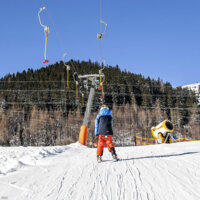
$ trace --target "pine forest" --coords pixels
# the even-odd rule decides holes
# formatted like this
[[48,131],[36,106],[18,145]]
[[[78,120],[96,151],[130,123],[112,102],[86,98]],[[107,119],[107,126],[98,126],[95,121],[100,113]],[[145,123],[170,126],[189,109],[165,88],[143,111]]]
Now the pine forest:
[[[65,145],[77,141],[79,136],[80,128],[82,124],[90,87],[85,88],[83,84],[79,84],[78,97],[77,93],[73,70],[70,71],[70,90],[66,89],[67,72],[65,66],[62,61],[36,70],[31,69],[13,74],[9,74],[0,79],[0,145],[11,146],[32,146]],[[102,98],[102,91],[96,89],[89,124],[88,143],[94,141],[94,125],[95,119],[102,104],[106,104],[112,110],[113,120],[114,139],[116,144],[121,145],[133,145],[134,135],[151,138],[151,127],[156,125],[166,119],[170,120],[174,126],[174,134],[191,139],[200,139],[200,109],[197,105],[195,94],[191,91],[179,87],[174,89],[169,82],[164,83],[161,79],[156,80],[126,71],[119,68],[119,66],[106,66],[104,70],[104,98]],[[71,60],[68,64],[73,64],[79,74],[97,74],[103,65],[97,62],[85,61],[77,61]]]

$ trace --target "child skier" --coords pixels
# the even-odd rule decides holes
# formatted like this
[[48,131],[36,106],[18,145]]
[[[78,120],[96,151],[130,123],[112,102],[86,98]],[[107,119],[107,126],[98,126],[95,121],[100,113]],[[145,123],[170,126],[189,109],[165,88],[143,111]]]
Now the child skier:
[[105,105],[103,106],[102,106],[99,113],[96,118],[95,123],[95,136],[96,136],[98,140],[97,155],[97,161],[100,162],[102,161],[103,150],[104,148],[105,142],[106,144],[108,149],[111,153],[114,160],[115,161],[117,161],[117,155],[115,151],[115,148],[112,142],[112,137],[113,133],[112,126],[112,117],[110,109]]

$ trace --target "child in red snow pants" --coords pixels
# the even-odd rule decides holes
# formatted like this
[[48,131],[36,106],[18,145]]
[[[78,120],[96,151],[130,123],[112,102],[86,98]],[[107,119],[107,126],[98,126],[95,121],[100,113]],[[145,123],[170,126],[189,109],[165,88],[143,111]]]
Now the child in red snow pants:
[[104,147],[105,147],[105,143],[107,147],[110,152],[113,147],[114,149],[114,146],[112,142],[112,135],[99,135],[98,138],[98,143],[97,152],[97,156],[102,156]]

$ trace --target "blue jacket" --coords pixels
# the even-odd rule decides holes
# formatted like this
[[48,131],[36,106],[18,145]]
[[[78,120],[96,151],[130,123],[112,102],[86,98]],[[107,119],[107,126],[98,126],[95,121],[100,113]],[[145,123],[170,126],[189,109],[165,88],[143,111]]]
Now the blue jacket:
[[111,111],[107,108],[103,108],[99,113],[96,118],[95,123],[95,136],[100,135],[113,135],[112,124],[112,118]]

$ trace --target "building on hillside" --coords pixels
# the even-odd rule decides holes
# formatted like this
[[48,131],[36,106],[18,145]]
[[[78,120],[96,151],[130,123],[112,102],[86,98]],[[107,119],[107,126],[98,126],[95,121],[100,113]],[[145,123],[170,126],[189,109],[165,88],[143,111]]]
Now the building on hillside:
[[182,86],[182,88],[186,88],[192,90],[194,92],[195,92],[197,99],[199,107],[200,105],[200,83],[194,83],[196,84],[191,84]]

